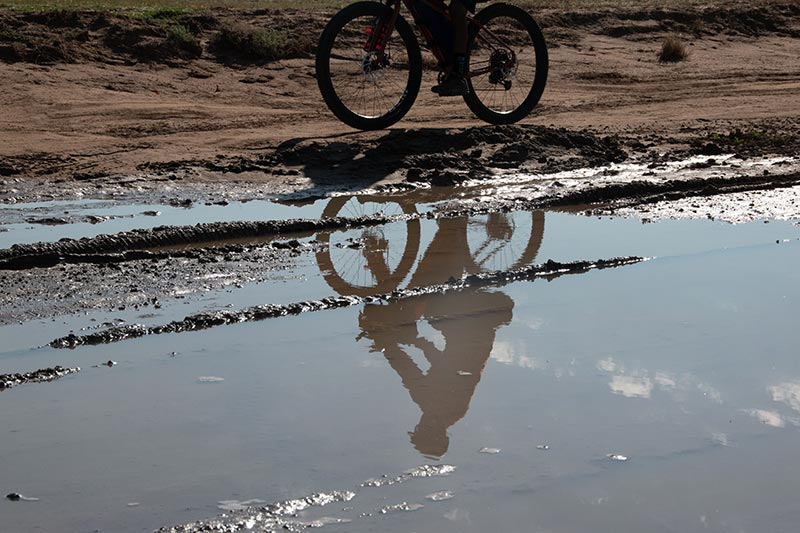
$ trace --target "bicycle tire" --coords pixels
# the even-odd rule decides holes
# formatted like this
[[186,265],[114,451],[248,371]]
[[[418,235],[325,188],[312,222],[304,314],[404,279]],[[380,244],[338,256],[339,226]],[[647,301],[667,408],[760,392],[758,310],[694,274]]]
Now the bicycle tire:
[[[493,124],[512,124],[526,117],[538,103],[546,86],[548,71],[548,55],[546,43],[541,30],[531,15],[518,6],[505,3],[494,3],[476,14],[477,21],[484,27],[491,30],[492,22],[503,17],[519,24],[519,28],[524,30],[530,40],[526,47],[533,47],[533,55],[526,49],[526,60],[534,59],[532,79],[523,81],[527,94],[508,109],[495,109],[487,102],[488,96],[481,90],[487,80],[491,83],[489,74],[478,77],[483,81],[477,82],[475,78],[469,78],[468,82],[470,90],[469,94],[464,96],[464,100],[472,112],[483,121]],[[478,27],[477,31],[471,31],[468,47],[470,55],[470,68],[477,67],[479,38],[483,29]],[[497,88],[491,91],[501,92]],[[530,82],[530,89],[526,88]],[[510,91],[505,89],[506,94]]]
[[[320,92],[327,106],[336,117],[349,126],[362,130],[373,130],[387,128],[402,119],[412,106],[419,92],[422,79],[422,61],[421,52],[414,31],[405,19],[398,17],[394,31],[385,50],[385,57],[391,57],[391,45],[395,43],[405,49],[407,64],[400,62],[374,68],[372,62],[368,65],[369,55],[353,34],[348,38],[349,25],[358,26],[358,19],[370,20],[381,19],[388,20],[392,13],[391,8],[378,2],[365,1],[351,4],[340,11],[329,21],[320,38],[316,58],[316,76]],[[357,86],[354,95],[362,91],[372,91],[372,114],[363,109],[354,109],[355,103],[349,102],[337,90],[337,84],[332,77],[332,59],[343,63],[352,62],[354,67],[345,67],[347,74],[343,76],[339,88],[344,94],[344,83],[350,81],[346,76],[352,76]],[[398,74],[397,81],[383,83],[385,88],[398,93],[397,102],[393,101],[393,97],[385,98],[384,88],[378,85],[394,74]],[[388,110],[376,111],[376,101],[382,94],[387,101]],[[349,51],[347,56],[332,52],[337,45]],[[405,81],[399,81],[404,77],[398,73],[406,71]],[[365,98],[365,106],[369,106]]]

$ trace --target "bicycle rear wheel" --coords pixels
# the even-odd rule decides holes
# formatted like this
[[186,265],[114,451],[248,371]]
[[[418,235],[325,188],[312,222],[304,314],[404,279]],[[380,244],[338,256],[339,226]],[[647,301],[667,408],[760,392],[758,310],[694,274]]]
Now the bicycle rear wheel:
[[517,122],[529,114],[541,98],[546,85],[548,69],[548,53],[542,32],[532,17],[524,10],[511,4],[495,3],[477,13],[476,18],[480,25],[476,30],[472,30],[469,43],[470,63],[470,73],[484,72],[469,78],[470,93],[463,98],[468,106],[478,118],[493,124],[509,124]]
[[364,130],[385,129],[400,120],[412,106],[419,92],[422,74],[422,64],[421,53],[413,30],[402,17],[398,17],[395,29],[385,43],[382,52],[365,50],[365,44],[372,32],[379,32],[390,19],[393,11],[385,5],[370,1],[351,4],[336,14],[327,25],[320,39],[316,60],[316,71],[319,88],[327,105],[337,118],[352,127]]

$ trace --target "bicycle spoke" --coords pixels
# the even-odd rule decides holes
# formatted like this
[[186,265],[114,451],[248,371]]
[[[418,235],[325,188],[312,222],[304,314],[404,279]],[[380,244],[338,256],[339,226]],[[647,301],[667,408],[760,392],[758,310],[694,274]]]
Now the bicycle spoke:
[[403,99],[408,84],[410,60],[400,36],[395,32],[385,47],[383,57],[375,53],[369,54],[364,51],[365,30],[374,27],[374,17],[362,16],[349,21],[337,36],[330,54],[330,75],[334,90],[344,105],[353,112],[366,118],[376,118],[391,112]]
[[[471,79],[474,94],[489,110],[499,113],[509,113],[520,107],[527,97],[533,84],[536,65],[535,46],[526,29],[513,18],[501,16],[490,20],[485,29],[475,40],[471,54],[470,68],[474,70],[495,67],[491,72]],[[512,66],[500,67],[509,61],[512,53],[516,54],[516,60]],[[514,44],[513,51],[505,46],[504,41]]]

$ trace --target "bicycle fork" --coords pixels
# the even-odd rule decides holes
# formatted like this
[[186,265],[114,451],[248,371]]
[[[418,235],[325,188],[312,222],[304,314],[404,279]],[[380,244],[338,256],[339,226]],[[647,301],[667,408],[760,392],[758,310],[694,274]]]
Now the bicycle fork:
[[400,3],[390,0],[386,0],[386,4],[391,7],[393,2],[395,7],[392,7],[392,14],[388,21],[383,21],[379,16],[376,20],[372,28],[368,28],[364,31],[367,35],[367,40],[364,44],[364,50],[368,53],[376,53],[380,62],[384,59],[386,45],[392,33],[395,29],[396,23],[399,16],[400,7]]

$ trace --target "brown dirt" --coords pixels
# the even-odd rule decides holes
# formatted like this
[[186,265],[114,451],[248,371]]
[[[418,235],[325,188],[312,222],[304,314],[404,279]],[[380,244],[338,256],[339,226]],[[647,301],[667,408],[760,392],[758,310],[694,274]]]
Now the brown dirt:
[[[423,143],[429,157],[456,147],[468,170],[530,162],[542,165],[557,160],[589,165],[635,153],[644,158],[669,149],[711,153],[722,148],[755,153],[798,153],[800,126],[800,4],[767,2],[754,7],[569,11],[546,11],[534,14],[541,22],[551,48],[550,79],[540,106],[517,128],[483,128],[459,99],[440,99],[428,92],[436,73],[428,72],[415,108],[390,132],[357,133],[337,121],[326,109],[315,86],[312,45],[292,46],[284,60],[262,60],[214,44],[221,29],[244,26],[316,36],[331,13],[290,11],[215,11],[200,15],[167,14],[145,18],[93,12],[0,13],[0,101],[0,199],[14,198],[18,179],[44,192],[57,182],[62,188],[138,174],[145,181],[163,176],[198,182],[248,181],[264,190],[308,187],[298,175],[332,187],[441,178],[441,173],[426,174],[425,165],[449,165],[447,161],[414,159]],[[689,59],[675,65],[659,64],[658,55],[665,35],[678,33],[687,44]],[[175,44],[169,29],[178,25],[189,30],[199,48]],[[588,138],[586,151],[574,138]]]

